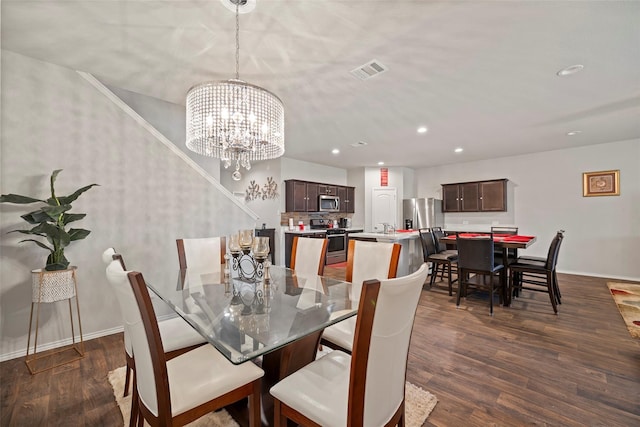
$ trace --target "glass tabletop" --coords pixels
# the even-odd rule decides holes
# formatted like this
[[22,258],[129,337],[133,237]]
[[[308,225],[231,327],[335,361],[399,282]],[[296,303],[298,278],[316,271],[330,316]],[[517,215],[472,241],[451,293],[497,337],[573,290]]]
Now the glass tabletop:
[[351,283],[320,276],[302,277],[290,269],[271,265],[267,278],[254,281],[225,276],[223,268],[211,272],[180,270],[177,274],[177,279],[151,283],[147,281],[147,286],[233,363],[238,364],[277,349],[296,340],[356,314],[357,303],[351,301]]

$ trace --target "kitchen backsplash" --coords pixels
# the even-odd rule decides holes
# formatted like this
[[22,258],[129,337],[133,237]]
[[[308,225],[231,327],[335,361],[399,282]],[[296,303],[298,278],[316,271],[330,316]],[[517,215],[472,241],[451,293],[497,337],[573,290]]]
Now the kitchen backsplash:
[[282,212],[280,226],[288,226],[289,218],[292,218],[295,224],[297,225],[299,221],[303,221],[304,225],[308,225],[311,218],[317,219],[334,220],[338,220],[341,218],[352,218],[353,214],[349,213],[313,213],[291,212]]

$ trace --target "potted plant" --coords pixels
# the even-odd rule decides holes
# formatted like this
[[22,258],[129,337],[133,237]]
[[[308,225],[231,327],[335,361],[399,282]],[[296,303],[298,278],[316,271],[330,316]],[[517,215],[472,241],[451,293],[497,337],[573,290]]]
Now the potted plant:
[[[32,242],[49,252],[44,269],[33,270],[34,296],[33,301],[48,302],[71,297],[75,294],[75,267],[69,268],[69,261],[65,258],[64,250],[73,241],[84,239],[90,234],[89,230],[78,228],[67,228],[68,224],[82,219],[87,215],[82,213],[70,213],[73,203],[82,193],[99,184],[92,184],[79,189],[69,196],[56,196],[54,185],[57,176],[62,170],[54,170],[50,178],[50,185],[51,197],[45,200],[14,194],[0,195],[0,203],[26,204],[39,203],[45,204],[38,209],[20,216],[33,227],[27,230],[20,229],[11,231],[45,238],[47,243],[34,239],[24,239],[19,242]],[[51,274],[47,272],[61,272],[58,274]]]

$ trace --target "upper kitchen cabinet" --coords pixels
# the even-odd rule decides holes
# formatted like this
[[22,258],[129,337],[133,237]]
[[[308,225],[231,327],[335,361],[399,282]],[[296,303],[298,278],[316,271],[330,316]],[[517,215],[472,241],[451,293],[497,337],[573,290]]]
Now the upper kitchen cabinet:
[[337,196],[340,201],[340,212],[349,213],[354,213],[355,197],[355,188],[335,185],[312,182],[297,180],[285,180],[285,189],[286,193],[285,197],[286,209],[287,212],[319,212],[318,200],[320,195]]
[[498,180],[482,181],[461,183],[443,184],[443,208],[444,212],[476,212],[499,211],[506,211],[506,187],[507,179],[500,179]]
[[318,212],[318,184],[309,182],[294,180],[285,180],[285,186],[286,198],[285,200],[287,212]]
[[336,196],[338,192],[338,187],[333,185],[322,184],[318,184],[318,194],[321,195],[329,195]]
[[[354,207],[355,203],[355,187],[338,187],[338,194],[340,198],[341,202],[341,211],[347,213],[354,213],[355,211]],[[341,189],[343,190],[341,195]]]

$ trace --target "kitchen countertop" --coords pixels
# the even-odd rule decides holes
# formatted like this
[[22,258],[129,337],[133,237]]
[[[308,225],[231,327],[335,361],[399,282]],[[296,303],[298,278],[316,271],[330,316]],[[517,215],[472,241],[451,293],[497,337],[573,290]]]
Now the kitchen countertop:
[[386,234],[383,233],[367,232],[350,233],[350,237],[356,238],[365,238],[369,239],[373,238],[379,241],[392,241],[394,242],[404,240],[414,239],[419,237],[419,234],[416,230],[411,232],[398,232]]
[[[291,230],[285,229],[285,233],[294,234],[312,234],[310,233],[317,234],[324,234],[326,233],[326,229],[315,229],[295,230]],[[350,233],[355,231],[360,232],[364,229],[362,228],[352,227],[344,230]]]

